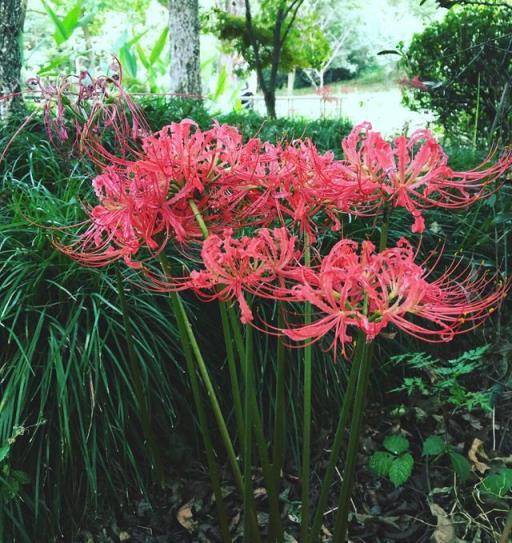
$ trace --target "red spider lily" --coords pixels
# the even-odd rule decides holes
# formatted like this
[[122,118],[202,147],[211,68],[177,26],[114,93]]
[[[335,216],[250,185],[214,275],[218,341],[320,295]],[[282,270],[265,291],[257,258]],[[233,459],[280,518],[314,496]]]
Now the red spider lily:
[[[241,134],[233,127],[215,124],[210,130],[201,131],[193,120],[185,119],[179,123],[175,123],[144,139],[142,143],[143,149],[134,167],[139,172],[145,172],[169,182],[168,206],[182,208],[181,215],[187,214],[188,200],[193,200],[210,232],[221,232],[228,226],[240,225],[243,218],[240,207],[246,193],[242,195],[237,183],[243,171],[241,164],[249,154],[243,144]],[[187,229],[187,235],[191,238],[201,236],[196,226]],[[253,183],[256,175],[252,174]],[[189,208],[188,213],[193,218]]]
[[110,167],[94,179],[93,186],[100,203],[90,209],[88,226],[85,232],[80,235],[75,243],[67,246],[60,243],[56,244],[59,249],[84,264],[92,266],[104,266],[122,257],[129,266],[141,268],[141,262],[133,260],[142,247],[154,253],[158,253],[165,245],[170,237],[180,240],[185,239],[187,230],[195,223],[189,209],[185,206],[185,212],[176,206],[171,208],[168,201],[169,182],[148,173],[143,174],[134,168],[121,173],[119,168]]
[[[359,190],[360,196],[354,212],[366,215],[371,214],[388,202],[392,206],[405,208],[412,214],[415,220],[412,228],[412,232],[423,232],[425,227],[421,210],[432,207],[455,209],[467,207],[491,192],[488,186],[505,173],[512,165],[512,155],[508,153],[492,165],[489,159],[473,170],[466,172],[457,172],[447,166],[448,157],[440,145],[429,130],[417,130],[409,138],[402,136],[395,139],[393,145],[386,142],[379,133],[372,131],[370,123],[362,123],[354,128],[352,132],[342,143],[345,159],[340,166],[340,176],[342,180],[342,187],[346,188],[347,181],[351,182],[355,192]],[[337,178],[333,182],[333,191],[337,190]]]
[[[174,124],[143,140],[143,148],[140,159],[109,167],[92,182],[100,203],[90,210],[89,227],[72,246],[58,245],[61,250],[86,264],[101,266],[123,257],[128,265],[138,267],[142,265],[132,259],[143,247],[155,254],[159,252],[170,239],[183,243],[203,236],[187,199],[194,199],[209,227],[215,230],[215,223],[220,223],[223,230],[227,224],[235,224],[234,218],[226,214],[229,208],[218,201],[218,194],[224,190],[222,183],[223,171],[229,173],[241,146],[241,137],[235,128],[216,125],[210,130],[203,132],[199,130],[193,121],[185,120],[180,123]],[[161,287],[159,280],[155,277],[156,283]],[[205,189],[210,189],[212,196]]]
[[204,241],[201,253],[204,269],[191,272],[191,287],[202,297],[207,300],[218,299],[227,300],[236,299],[240,307],[242,323],[247,324],[253,320],[253,315],[245,296],[246,292],[265,297],[273,297],[273,290],[279,288],[278,282],[294,265],[301,255],[295,248],[297,238],[290,235],[285,228],[268,229],[262,228],[251,237],[244,236],[235,240],[232,229],[226,229],[223,236],[211,235]]
[[208,186],[219,181],[223,174],[228,173],[237,161],[242,145],[242,137],[235,127],[215,124],[210,130],[201,131],[195,122],[189,119],[185,119],[179,123],[174,123],[143,139],[143,154],[138,166],[172,180],[176,188],[175,200],[190,197],[195,191],[204,192]]
[[413,76],[415,77],[409,78],[403,78],[398,81],[399,85],[406,87],[414,88],[419,90],[428,91],[429,87],[425,82],[421,81],[418,75]]
[[327,85],[326,86],[320,87],[316,89],[315,90],[315,94],[319,95],[321,100],[321,101],[328,102],[339,102],[339,98],[338,97],[334,95],[334,91],[332,87]]
[[[29,79],[27,83],[34,91],[40,93],[44,106],[44,120],[50,140],[54,143],[68,140],[71,132],[74,138],[73,145],[88,153],[90,157],[102,167],[125,161],[126,157],[133,151],[133,144],[141,135],[149,133],[149,128],[139,108],[122,88],[122,68],[117,58],[111,65],[108,74],[94,78],[88,71],[82,71],[79,75],[63,77],[54,81],[44,80],[38,77]],[[104,134],[105,130],[112,131],[114,148],[109,150],[104,147],[100,139]]]
[[330,197],[329,180],[339,171],[333,153],[320,154],[309,140],[296,140],[289,144],[278,145],[264,144],[253,138],[244,148],[240,156],[240,161],[233,169],[230,177],[224,180],[228,183],[230,195],[228,205],[238,208],[237,215],[244,218],[245,222],[267,227],[276,221],[282,224],[289,222],[298,225],[301,232],[307,232],[314,240],[318,227],[314,217],[321,211],[325,211],[335,225],[339,225],[337,217],[326,204]]
[[299,284],[290,289],[293,299],[299,301],[307,301],[323,315],[312,323],[301,327],[284,329],[283,333],[295,340],[318,340],[334,330],[334,345],[340,345],[342,352],[346,356],[346,345],[353,341],[349,330],[362,329],[368,340],[373,340],[383,329],[391,323],[414,336],[430,342],[448,342],[457,334],[474,329],[493,311],[509,289],[510,283],[501,283],[493,290],[496,277],[478,276],[469,266],[463,269],[460,262],[455,263],[437,279],[429,282],[428,277],[432,272],[427,269],[427,262],[420,266],[414,262],[414,250],[407,240],[401,239],[396,246],[376,254],[374,245],[369,242],[362,242],[360,253],[356,242],[349,240],[339,241],[324,258],[318,270],[305,269]]

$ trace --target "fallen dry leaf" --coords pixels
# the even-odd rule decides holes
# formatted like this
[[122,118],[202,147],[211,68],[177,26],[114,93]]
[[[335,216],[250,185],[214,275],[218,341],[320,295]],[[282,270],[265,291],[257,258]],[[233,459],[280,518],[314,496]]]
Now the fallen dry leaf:
[[191,507],[192,501],[191,501],[181,506],[177,513],[176,518],[180,525],[184,527],[189,533],[193,533],[196,527],[196,524],[193,518],[193,515]]
[[477,454],[484,458],[488,458],[483,449],[483,442],[478,438],[474,438],[470,448],[468,452],[468,457],[471,462],[479,473],[483,474],[490,469],[488,465],[478,459]]
[[431,540],[434,543],[454,543],[457,541],[453,525],[446,512],[438,505],[434,503],[430,505],[431,512],[437,519],[437,525]]
[[259,498],[267,495],[267,490],[263,487],[259,487],[255,489],[254,490],[253,494],[255,499],[257,499]]
[[129,533],[125,531],[121,531],[119,534],[119,538],[120,542],[130,541],[130,535]]

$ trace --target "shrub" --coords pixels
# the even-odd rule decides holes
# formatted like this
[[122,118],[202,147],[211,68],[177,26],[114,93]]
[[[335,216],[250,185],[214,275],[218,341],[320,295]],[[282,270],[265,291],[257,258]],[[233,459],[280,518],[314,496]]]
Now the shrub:
[[411,109],[433,111],[448,134],[457,138],[462,136],[472,140],[476,131],[480,137],[490,137],[492,128],[501,126],[505,141],[511,127],[509,82],[512,72],[510,41],[510,28],[512,24],[512,10],[488,6],[468,6],[451,8],[443,20],[432,24],[421,33],[415,35],[401,63],[409,78],[417,77],[420,81],[429,83],[426,88],[411,87],[404,91],[404,101]]

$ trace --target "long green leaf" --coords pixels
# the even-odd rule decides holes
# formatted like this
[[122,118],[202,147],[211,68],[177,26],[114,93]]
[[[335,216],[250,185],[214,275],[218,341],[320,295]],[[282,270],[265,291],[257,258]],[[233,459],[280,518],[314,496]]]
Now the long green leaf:
[[66,30],[69,38],[77,27],[78,27],[82,9],[82,4],[81,0],[78,1],[70,10],[65,16],[62,20],[62,24]]
[[152,49],[150,53],[149,59],[150,65],[154,65],[155,63],[160,57],[164,49],[167,42],[168,30],[167,26],[162,32]]
[[56,29],[54,36],[57,45],[59,45],[66,41],[70,36],[65,25],[64,26],[63,22],[56,14],[50,6],[45,0],[41,0],[44,8],[47,13],[52,21]]

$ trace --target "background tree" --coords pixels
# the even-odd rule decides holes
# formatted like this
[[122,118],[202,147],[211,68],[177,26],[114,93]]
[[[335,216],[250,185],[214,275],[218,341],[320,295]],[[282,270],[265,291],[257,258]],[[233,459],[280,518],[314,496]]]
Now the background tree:
[[512,73],[512,37],[510,33],[512,26],[512,10],[487,6],[453,7],[442,21],[430,25],[423,33],[415,35],[401,62],[409,78],[426,83],[413,86],[405,90],[404,101],[412,110],[432,110],[448,134],[461,135],[476,141],[477,132],[480,136],[494,137],[497,127],[503,133],[510,133],[511,121],[510,88]]
[[[23,29],[26,7],[26,0],[0,0],[0,95],[10,95],[18,92],[22,89],[20,83],[21,75],[22,55],[20,46],[22,41]],[[6,117],[10,112],[23,108],[23,102],[21,96],[14,96],[9,99],[0,100],[0,117]]]
[[169,31],[171,60],[170,65],[170,92],[197,95],[201,95],[200,56],[198,0],[169,0]]
[[254,55],[254,65],[257,75],[259,85],[263,93],[268,115],[272,118],[276,118],[275,95],[279,65],[281,60],[281,53],[296,20],[298,12],[305,0],[280,0],[276,3],[272,0],[261,0],[261,19],[263,24],[272,29],[272,40],[270,73],[267,79],[264,74],[264,64],[261,56],[262,48],[262,43],[258,40],[255,23],[253,17],[250,0],[245,0],[246,15],[246,24],[248,39]]
[[276,117],[275,96],[279,71],[284,73],[300,68],[320,65],[329,53],[329,45],[317,23],[316,15],[308,15],[299,18],[299,10],[305,0],[281,0],[277,2],[262,0],[257,13],[253,13],[250,0],[245,0],[245,15],[235,15],[225,10],[217,9],[210,11],[204,19],[206,29],[223,41],[244,59],[249,69],[256,72],[259,86],[263,94],[268,115],[272,117]]

